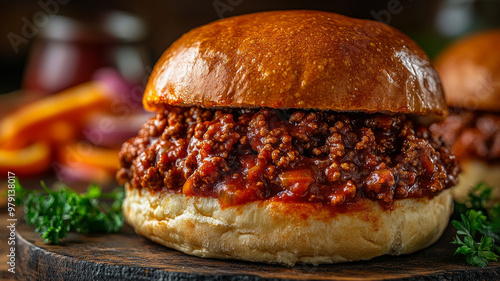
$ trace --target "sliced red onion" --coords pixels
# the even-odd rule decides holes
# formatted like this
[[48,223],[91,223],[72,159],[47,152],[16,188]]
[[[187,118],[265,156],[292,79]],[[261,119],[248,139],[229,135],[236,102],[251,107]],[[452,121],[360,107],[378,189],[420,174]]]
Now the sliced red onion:
[[69,184],[73,184],[87,182],[92,182],[100,184],[104,184],[114,180],[114,173],[108,172],[104,170],[90,167],[82,165],[74,166],[75,167],[65,166],[61,165],[55,172],[58,179],[62,182]]
[[137,114],[119,116],[119,115],[96,114],[91,117],[82,132],[86,139],[96,146],[111,147],[115,148],[120,147],[122,143],[128,139],[137,135],[141,127],[154,113],[135,113]]
[[109,90],[112,100],[115,101],[115,104],[122,104],[119,106],[128,106],[133,111],[142,111],[142,98],[144,90],[144,87],[137,85],[135,85],[126,80],[118,71],[112,68],[103,68],[94,73],[93,80],[103,83]]

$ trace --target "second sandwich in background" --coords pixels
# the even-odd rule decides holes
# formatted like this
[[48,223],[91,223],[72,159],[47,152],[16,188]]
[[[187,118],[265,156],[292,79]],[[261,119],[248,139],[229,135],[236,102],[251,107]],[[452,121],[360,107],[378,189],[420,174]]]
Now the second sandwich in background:
[[500,45],[500,30],[492,30],[475,34],[458,41],[447,48],[436,58],[436,67],[442,81],[447,102],[450,107],[450,116],[441,123],[432,125],[430,130],[442,136],[447,143],[452,145],[454,151],[462,166],[463,171],[460,177],[459,183],[454,190],[454,196],[458,201],[465,199],[470,189],[478,183],[483,182],[493,187],[497,187],[493,193],[494,198],[500,198],[500,140],[500,53],[498,49]]

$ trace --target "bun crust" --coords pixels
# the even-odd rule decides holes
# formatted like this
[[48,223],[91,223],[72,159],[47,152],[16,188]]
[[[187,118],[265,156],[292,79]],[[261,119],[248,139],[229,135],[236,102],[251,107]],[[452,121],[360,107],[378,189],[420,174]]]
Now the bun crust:
[[490,164],[480,160],[463,160],[461,162],[462,172],[459,177],[459,183],[453,189],[453,197],[458,201],[463,202],[465,201],[470,190],[479,183],[482,181],[493,188],[492,196],[494,200],[500,200],[500,164]]
[[393,210],[382,210],[378,203],[369,200],[363,201],[363,208],[344,213],[333,213],[328,209],[305,203],[284,203],[269,201],[262,201],[229,207],[221,208],[217,199],[164,192],[151,193],[147,190],[132,189],[126,185],[127,195],[123,205],[123,212],[128,223],[134,227],[136,232],[156,242],[185,253],[201,257],[225,258],[285,264],[291,266],[299,262],[316,264],[363,260],[386,254],[394,255],[407,254],[429,246],[439,238],[447,225],[452,208],[451,190],[446,190],[434,198],[406,199],[397,201]]
[[436,67],[442,80],[445,91],[447,103],[451,106],[478,110],[493,111],[500,111],[500,53],[498,49],[500,45],[500,29],[472,35],[456,42],[443,51],[436,60]]
[[310,108],[324,110],[399,113],[444,116],[447,112],[439,78],[429,59],[417,44],[401,32],[387,25],[374,21],[355,19],[327,12],[311,11],[275,11],[257,13],[220,20],[195,29],[185,34],[167,49],[155,66],[147,86],[143,101],[145,108],[149,110],[159,110],[166,105],[212,107],[216,106],[229,107]]

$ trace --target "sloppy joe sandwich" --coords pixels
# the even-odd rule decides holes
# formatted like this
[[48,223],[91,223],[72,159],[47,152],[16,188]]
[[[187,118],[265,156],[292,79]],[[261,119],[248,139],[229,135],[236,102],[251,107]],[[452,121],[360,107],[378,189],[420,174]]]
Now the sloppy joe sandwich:
[[235,259],[292,265],[298,262],[318,264],[370,259],[385,254],[397,255],[411,253],[428,246],[438,239],[447,225],[452,206],[450,188],[456,184],[459,167],[449,148],[428,130],[429,124],[446,116],[447,110],[439,78],[427,56],[412,40],[394,28],[379,22],[350,18],[332,13],[313,11],[276,11],[258,13],[223,19],[189,31],[167,49],[155,66],[145,91],[143,102],[146,109],[156,112],[156,116],[145,123],[138,135],[124,143],[120,154],[121,168],[117,175],[118,181],[126,186],[127,195],[123,208],[126,219],[136,232],[156,242],[185,253],[202,257]]
[[[495,188],[500,186],[500,53],[498,49],[500,45],[500,30],[492,30],[478,33],[468,36],[454,43],[444,50],[436,59],[436,67],[443,82],[446,100],[450,107],[451,114],[445,121],[431,126],[431,131],[443,137],[446,142],[451,145],[457,158],[461,163],[463,171],[460,176],[460,182],[453,191],[456,199],[460,201],[465,199],[470,189],[478,183],[483,182]],[[496,188],[493,192],[495,198],[500,199],[500,190]]]

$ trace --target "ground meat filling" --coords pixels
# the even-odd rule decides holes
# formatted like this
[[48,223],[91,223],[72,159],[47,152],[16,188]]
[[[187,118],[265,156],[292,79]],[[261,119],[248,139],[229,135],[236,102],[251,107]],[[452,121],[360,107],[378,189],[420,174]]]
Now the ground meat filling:
[[500,162],[500,114],[496,113],[462,109],[452,108],[450,115],[445,121],[431,126],[430,130],[435,134],[442,137],[446,143],[453,145],[454,152],[458,159],[462,160],[469,159],[480,159],[489,162]]
[[288,201],[325,203],[338,206],[364,197],[390,205],[395,199],[431,197],[456,184],[459,170],[455,157],[443,143],[432,137],[425,127],[416,125],[402,115],[393,116],[306,111],[301,110],[243,109],[208,110],[195,107],[170,107],[145,123],[137,136],[124,144],[120,153],[121,168],[117,176],[119,183],[130,182],[133,187],[154,190],[166,189],[190,195],[217,197],[224,206],[265,199]]

